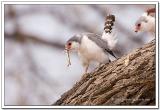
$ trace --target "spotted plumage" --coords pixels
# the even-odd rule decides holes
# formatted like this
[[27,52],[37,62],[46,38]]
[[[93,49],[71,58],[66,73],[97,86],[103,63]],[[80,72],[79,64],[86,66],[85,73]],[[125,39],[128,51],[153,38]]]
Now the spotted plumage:
[[113,15],[110,15],[106,16],[106,17],[104,29],[106,33],[111,33],[112,29],[112,27],[114,24],[115,20],[115,16]]
[[108,44],[109,49],[112,50],[116,48],[117,41],[118,41],[116,33],[113,31],[113,27],[115,24],[115,15],[108,14],[110,15],[106,16],[105,22],[104,25],[104,30],[101,38],[107,42]]

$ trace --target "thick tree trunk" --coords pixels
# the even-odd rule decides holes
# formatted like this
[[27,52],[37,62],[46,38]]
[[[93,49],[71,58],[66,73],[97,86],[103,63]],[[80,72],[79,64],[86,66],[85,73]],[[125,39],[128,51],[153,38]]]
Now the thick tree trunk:
[[76,83],[72,89],[62,95],[60,99],[53,104],[54,105],[155,105],[155,51],[155,40],[145,45],[141,48],[137,49],[131,53],[126,56],[122,57],[119,59],[108,64],[102,66],[92,73],[88,73],[83,76],[80,81]]

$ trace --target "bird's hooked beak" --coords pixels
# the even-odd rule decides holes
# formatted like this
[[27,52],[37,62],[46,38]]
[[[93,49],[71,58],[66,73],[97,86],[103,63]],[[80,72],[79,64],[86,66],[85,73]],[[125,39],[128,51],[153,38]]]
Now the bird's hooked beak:
[[136,26],[134,28],[134,32],[138,33],[138,32],[140,29],[140,27]]
[[69,50],[67,44],[65,46],[65,50]]
[[68,52],[71,48],[71,43],[67,43],[65,46],[65,50],[68,50]]

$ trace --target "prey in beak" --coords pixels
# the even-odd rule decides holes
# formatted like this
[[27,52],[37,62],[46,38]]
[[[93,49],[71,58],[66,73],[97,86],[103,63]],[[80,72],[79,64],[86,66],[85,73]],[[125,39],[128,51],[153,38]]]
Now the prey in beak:
[[65,45],[65,50],[67,54],[67,58],[68,62],[67,67],[69,67],[71,65],[70,54],[69,52],[71,47],[71,43],[70,42]]
[[71,65],[70,56],[70,51],[72,50],[73,51],[77,51],[79,48],[81,40],[81,37],[77,36],[79,37],[76,36],[74,36],[70,38],[67,42],[65,46],[66,54],[67,52],[68,65],[66,66],[70,66]]

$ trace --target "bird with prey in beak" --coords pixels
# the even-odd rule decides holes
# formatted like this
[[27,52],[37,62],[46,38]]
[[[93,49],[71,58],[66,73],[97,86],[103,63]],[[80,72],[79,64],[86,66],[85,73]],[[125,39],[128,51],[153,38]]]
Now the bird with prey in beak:
[[85,33],[81,34],[77,34],[70,38],[67,42],[65,46],[65,48],[68,52],[69,54],[69,51],[73,50],[77,52],[82,62],[82,64],[85,70],[85,72],[86,74],[90,63],[93,61],[97,62],[101,64],[109,63],[111,61],[111,57],[114,57],[116,60],[116,56],[114,54],[109,48],[108,43],[104,40],[100,38],[102,37],[98,35],[93,33]]
[[[112,49],[114,49],[117,43],[117,38],[115,34],[111,32],[114,25],[115,20],[115,16],[110,14],[107,16],[106,16],[104,28],[104,31],[102,35],[95,34],[93,33],[89,33],[77,34],[70,38],[67,42],[65,46],[65,50],[67,50],[68,56],[69,58],[69,51],[73,50],[77,52],[82,62],[82,64],[85,70],[85,72],[86,74],[90,63],[93,61],[100,63],[98,64],[103,64],[108,63],[116,59],[116,57],[112,51]],[[70,57],[68,66],[69,65],[71,64],[70,61]]]

